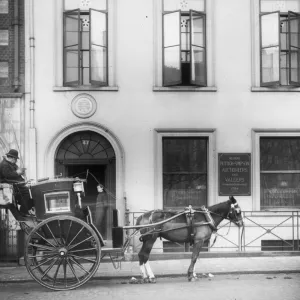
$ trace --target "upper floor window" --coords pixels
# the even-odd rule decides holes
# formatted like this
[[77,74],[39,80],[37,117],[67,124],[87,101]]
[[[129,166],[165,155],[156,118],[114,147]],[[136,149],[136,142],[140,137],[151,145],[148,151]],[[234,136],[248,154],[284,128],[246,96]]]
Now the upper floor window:
[[8,9],[9,5],[8,4],[8,0],[0,0],[0,14],[6,14],[8,13]]
[[64,67],[63,78],[64,86],[108,86],[108,30],[108,21],[107,0],[89,1],[91,0],[65,0],[64,5],[64,37],[63,42],[64,56]]
[[206,47],[206,23],[205,0],[163,0],[163,41],[162,45],[163,49],[163,69],[163,86],[199,86],[203,87],[207,86]]
[[260,0],[260,33],[261,37],[260,44],[260,54],[261,58],[260,69],[260,78],[261,86],[300,86],[300,41],[299,37],[300,31],[300,1],[296,0],[274,1],[276,0]]

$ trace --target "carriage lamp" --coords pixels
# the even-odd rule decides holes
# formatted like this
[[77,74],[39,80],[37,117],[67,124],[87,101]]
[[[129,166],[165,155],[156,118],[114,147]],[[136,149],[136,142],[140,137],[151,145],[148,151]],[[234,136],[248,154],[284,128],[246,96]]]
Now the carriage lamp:
[[78,182],[74,182],[73,185],[74,192],[78,193],[79,192],[84,192],[84,186],[82,181],[76,181]]

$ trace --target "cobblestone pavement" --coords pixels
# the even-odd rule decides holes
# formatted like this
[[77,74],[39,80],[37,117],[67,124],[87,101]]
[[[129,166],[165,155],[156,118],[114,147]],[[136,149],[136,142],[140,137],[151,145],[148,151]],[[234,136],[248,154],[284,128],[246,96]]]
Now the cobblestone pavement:
[[71,291],[55,292],[47,289],[34,282],[0,283],[0,300],[40,300],[57,300],[86,299],[91,300],[98,299],[113,300],[117,299],[124,300],[151,300],[156,299],[173,300],[192,299],[227,300],[251,300],[255,299],[262,300],[298,300],[300,292],[300,273],[286,274],[272,274],[216,275],[213,277],[204,277],[195,282],[188,282],[185,277],[175,277],[158,278],[157,284],[129,284],[129,280],[122,279],[106,280],[91,280],[83,286]]

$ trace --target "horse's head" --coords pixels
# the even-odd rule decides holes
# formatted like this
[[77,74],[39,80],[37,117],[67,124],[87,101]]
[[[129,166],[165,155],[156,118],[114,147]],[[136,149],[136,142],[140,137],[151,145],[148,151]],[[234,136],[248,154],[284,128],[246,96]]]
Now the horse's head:
[[243,226],[243,220],[242,213],[241,209],[236,200],[233,196],[230,196],[229,200],[230,202],[230,209],[228,213],[227,218],[238,226],[240,227]]

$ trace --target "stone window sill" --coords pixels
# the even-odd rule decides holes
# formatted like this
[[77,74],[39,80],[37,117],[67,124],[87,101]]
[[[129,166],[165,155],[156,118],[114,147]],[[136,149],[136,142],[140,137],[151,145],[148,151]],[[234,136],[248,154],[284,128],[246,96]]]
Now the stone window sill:
[[251,91],[254,92],[300,92],[300,88],[298,87],[251,87]]
[[53,89],[54,92],[58,92],[75,91],[114,91],[112,92],[120,90],[118,86],[104,87],[98,87],[86,86],[72,87],[68,87],[54,86]]
[[217,92],[217,88],[215,87],[194,87],[184,86],[170,87],[166,87],[154,86],[153,89],[154,92]]

